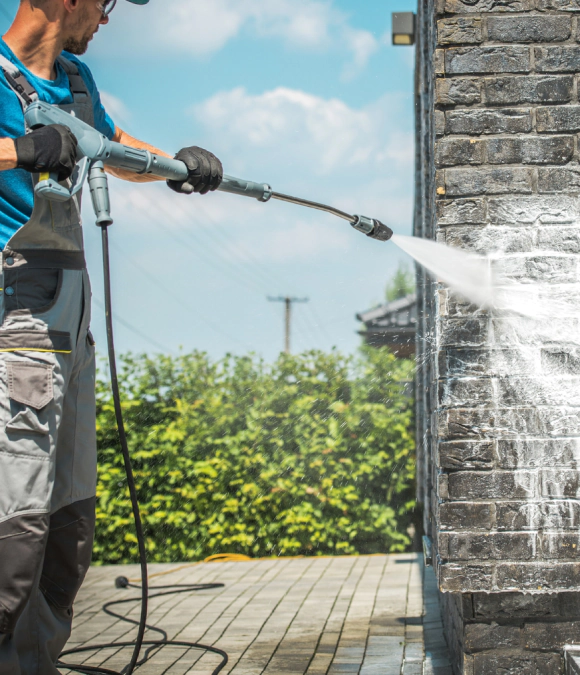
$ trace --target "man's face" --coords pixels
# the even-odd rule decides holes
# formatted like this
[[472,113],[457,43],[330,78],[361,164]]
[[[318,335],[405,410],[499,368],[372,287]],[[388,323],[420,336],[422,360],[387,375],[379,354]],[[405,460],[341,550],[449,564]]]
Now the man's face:
[[78,0],[78,7],[75,13],[71,18],[71,23],[68,36],[64,43],[64,50],[76,55],[81,55],[87,52],[89,43],[98,30],[100,25],[104,25],[108,23],[108,17],[104,16],[101,10],[98,0]]

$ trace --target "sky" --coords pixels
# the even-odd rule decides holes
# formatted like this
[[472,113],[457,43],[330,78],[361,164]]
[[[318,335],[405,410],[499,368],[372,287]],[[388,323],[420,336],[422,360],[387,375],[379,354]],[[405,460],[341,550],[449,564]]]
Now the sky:
[[[271,184],[276,191],[330,204],[348,212],[379,218],[399,234],[412,233],[413,171],[413,48],[390,45],[391,11],[415,11],[416,0],[153,0],[144,8],[119,0],[107,26],[101,27],[83,60],[90,66],[109,114],[123,130],[172,154],[184,146],[199,145],[218,155],[227,174]],[[174,194],[163,184],[136,185],[110,178],[114,224],[110,229],[116,345],[119,352],[177,353],[199,349],[218,359],[228,352],[241,355],[253,351],[267,360],[275,359],[284,346],[284,304],[268,301],[268,297],[290,296],[310,299],[293,307],[292,352],[313,349],[355,351],[360,343],[355,315],[383,301],[386,284],[401,262],[411,267],[410,259],[393,245],[366,238],[343,221],[326,214],[274,201],[266,203],[222,193],[187,196]],[[105,353],[100,237],[86,193],[83,215],[87,258],[93,286],[93,330],[100,353]],[[6,32],[19,0],[0,0],[0,31]]]

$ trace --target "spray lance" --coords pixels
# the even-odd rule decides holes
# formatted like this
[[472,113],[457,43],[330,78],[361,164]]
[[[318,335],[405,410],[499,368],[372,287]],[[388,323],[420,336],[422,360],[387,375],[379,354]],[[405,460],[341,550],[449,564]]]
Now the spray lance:
[[[28,107],[25,113],[27,125],[32,129],[47,125],[58,124],[68,127],[78,140],[78,161],[71,179],[71,187],[60,185],[56,176],[42,173],[35,190],[36,195],[51,201],[68,201],[82,188],[84,181],[88,178],[97,218],[97,224],[112,223],[106,181],[103,171],[104,165],[123,169],[139,174],[145,174],[176,181],[185,181],[189,174],[183,162],[154,154],[146,150],[138,149],[113,142],[87,124],[56,107],[42,102],[35,102]],[[225,175],[218,191],[254,198],[261,202],[268,202],[271,198],[326,212],[350,222],[353,228],[374,239],[386,241],[392,237],[393,231],[378,220],[359,215],[352,215],[327,205],[274,192],[269,185],[240,179]]]

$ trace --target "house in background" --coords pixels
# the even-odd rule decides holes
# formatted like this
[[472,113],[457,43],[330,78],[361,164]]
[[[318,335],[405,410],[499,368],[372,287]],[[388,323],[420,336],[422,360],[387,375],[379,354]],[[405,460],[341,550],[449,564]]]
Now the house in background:
[[356,318],[364,324],[364,329],[358,332],[371,347],[379,347],[388,346],[399,358],[407,358],[415,355],[415,340],[417,321],[417,297],[414,293],[401,298],[384,304],[356,315]]

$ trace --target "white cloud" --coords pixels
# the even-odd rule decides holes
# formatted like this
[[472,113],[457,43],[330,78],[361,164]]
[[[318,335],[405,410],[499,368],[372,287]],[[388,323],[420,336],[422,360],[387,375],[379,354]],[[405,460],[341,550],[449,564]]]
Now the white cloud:
[[349,62],[345,69],[345,76],[351,77],[364,67],[373,53],[377,51],[381,43],[368,31],[352,28],[345,14],[336,8],[330,0],[173,0],[169,2],[157,2],[138,12],[122,9],[107,29],[113,39],[109,41],[109,49],[133,49],[135,39],[139,39],[141,45],[148,41],[169,53],[183,53],[197,57],[205,57],[219,51],[230,41],[246,31],[265,38],[276,38],[293,47],[322,50],[334,47],[347,55]]
[[234,153],[243,158],[249,154],[273,157],[291,170],[304,170],[306,165],[313,175],[327,175],[335,172],[372,171],[389,164],[401,166],[413,162],[413,150],[411,130],[401,133],[400,124],[393,124],[401,102],[397,97],[385,96],[373,104],[357,110],[338,99],[326,99],[301,91],[281,87],[258,95],[251,95],[243,87],[219,93],[193,108],[193,113],[199,125],[204,126],[210,139],[226,152]]

